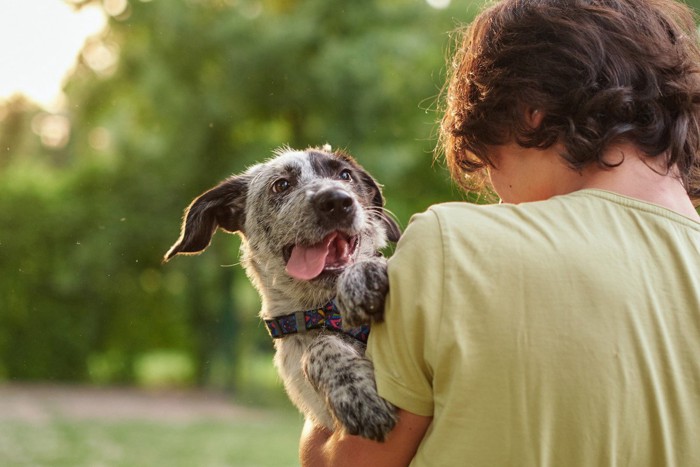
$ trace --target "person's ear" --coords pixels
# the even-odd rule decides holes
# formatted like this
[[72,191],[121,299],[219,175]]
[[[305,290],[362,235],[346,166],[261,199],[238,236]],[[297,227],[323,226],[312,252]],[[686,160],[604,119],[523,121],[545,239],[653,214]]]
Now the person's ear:
[[544,112],[539,109],[533,108],[527,108],[525,112],[525,119],[530,128],[534,129],[538,128],[541,124],[545,116]]

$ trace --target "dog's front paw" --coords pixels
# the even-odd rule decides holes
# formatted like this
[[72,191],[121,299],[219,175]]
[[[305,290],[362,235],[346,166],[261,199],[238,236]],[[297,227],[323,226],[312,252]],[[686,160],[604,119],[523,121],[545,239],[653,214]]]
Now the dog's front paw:
[[374,371],[371,361],[363,357],[364,348],[353,338],[341,338],[342,334],[331,333],[318,336],[312,343],[302,357],[302,368],[305,378],[326,402],[326,406],[337,426],[348,433],[381,442],[396,424],[396,408],[379,396],[374,378]]
[[377,394],[376,389],[373,385],[371,387],[361,388],[358,394],[353,394],[353,397],[333,401],[331,396],[333,410],[336,418],[346,432],[352,435],[357,435],[375,441],[384,441],[389,432],[394,428],[397,420],[395,407]]
[[341,312],[343,327],[347,329],[358,327],[364,324],[368,324],[372,321],[379,321],[383,320],[384,304],[389,287],[386,258],[378,257],[356,263],[348,267],[341,275],[338,280],[336,302]]

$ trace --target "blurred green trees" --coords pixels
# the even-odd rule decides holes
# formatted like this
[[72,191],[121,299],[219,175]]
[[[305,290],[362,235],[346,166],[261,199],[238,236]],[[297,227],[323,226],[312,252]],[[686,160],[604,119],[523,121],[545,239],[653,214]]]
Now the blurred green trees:
[[143,381],[156,360],[173,381],[235,387],[241,376],[240,360],[271,350],[271,344],[257,317],[259,301],[238,266],[238,238],[218,234],[207,253],[161,265],[162,255],[178,237],[181,212],[191,199],[230,174],[266,157],[283,144],[301,148],[327,143],[347,149],[384,184],[389,207],[405,226],[410,214],[439,201],[459,197],[441,166],[431,163],[438,115],[434,111],[444,76],[449,31],[474,13],[469,2],[456,2],[447,10],[435,10],[422,0],[152,0],[131,0],[126,10],[111,18],[106,32],[88,43],[66,87],[68,99],[64,113],[49,114],[18,97],[4,104],[0,110],[0,379],[43,379],[121,383]]

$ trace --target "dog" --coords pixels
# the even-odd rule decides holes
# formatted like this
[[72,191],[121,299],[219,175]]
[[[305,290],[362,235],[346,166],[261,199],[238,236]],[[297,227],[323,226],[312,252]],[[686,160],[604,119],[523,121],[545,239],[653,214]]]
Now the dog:
[[384,298],[388,289],[385,258],[378,252],[390,242],[398,241],[400,229],[384,208],[384,199],[378,183],[345,151],[333,151],[327,146],[300,151],[282,147],[273,157],[225,180],[195,199],[186,210],[180,237],[166,254],[165,262],[179,254],[196,254],[206,249],[217,229],[241,235],[242,266],[261,296],[262,308],[260,313],[275,343],[275,364],[290,399],[308,419],[331,430],[343,429],[348,433],[381,442],[396,423],[396,409],[377,394],[372,364],[364,355],[368,322],[382,319]]

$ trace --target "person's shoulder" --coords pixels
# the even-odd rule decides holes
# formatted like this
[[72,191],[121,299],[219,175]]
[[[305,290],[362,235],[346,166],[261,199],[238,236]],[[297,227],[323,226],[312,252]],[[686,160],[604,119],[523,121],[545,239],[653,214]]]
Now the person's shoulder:
[[473,212],[479,209],[479,206],[463,202],[447,202],[432,205],[424,211],[412,215],[406,228],[402,235],[402,240],[406,237],[422,239],[432,238],[434,239],[441,236],[444,229],[449,227],[455,223],[469,222]]
[[469,202],[463,202],[456,201],[452,202],[446,202],[432,205],[425,211],[412,217],[411,222],[418,219],[425,222],[425,218],[431,218],[438,223],[463,222],[476,218],[487,217],[497,215],[498,212],[503,210],[504,205],[494,204],[477,204]]
[[465,202],[452,202],[437,204],[430,207],[422,216],[433,217],[436,223],[445,229],[467,227],[471,229],[490,228],[496,224],[505,225],[526,220],[533,220],[544,215],[551,209],[549,201],[542,202],[517,204],[477,204]]
[[467,228],[477,230],[498,219],[511,216],[509,208],[504,205],[483,205],[464,202],[446,202],[432,205],[422,212],[412,215],[404,234],[413,237],[437,237],[450,230]]
[[411,246],[413,248],[437,248],[441,243],[449,244],[459,238],[466,236],[472,239],[483,238],[480,233],[486,233],[503,224],[510,215],[504,205],[481,205],[465,202],[447,202],[433,205],[424,211],[413,215],[401,237],[398,248]]
[[492,242],[502,241],[509,242],[513,236],[521,236],[526,232],[541,232],[551,230],[566,230],[570,224],[574,226],[579,224],[581,211],[595,213],[599,207],[595,205],[601,201],[589,196],[576,196],[566,195],[551,198],[547,200],[517,204],[476,204],[465,202],[450,202],[433,205],[424,212],[413,217],[408,230],[420,231],[423,237],[430,235],[434,238],[438,235],[450,241],[456,240],[465,241],[483,241],[487,239]]
[[459,221],[464,218],[476,217],[493,215],[495,213],[502,210],[505,205],[499,204],[479,204],[468,202],[461,202],[455,201],[436,204],[429,207],[425,213],[432,213],[438,219],[446,219]]
[[575,192],[565,195],[556,196],[546,200],[514,204],[477,204],[465,202],[450,202],[433,205],[425,213],[432,212],[438,221],[443,224],[468,222],[489,221],[505,223],[516,222],[546,222],[550,219],[565,217],[567,213],[574,212],[578,209],[583,209],[590,206],[597,210],[598,205],[606,201],[594,193],[582,192]]

